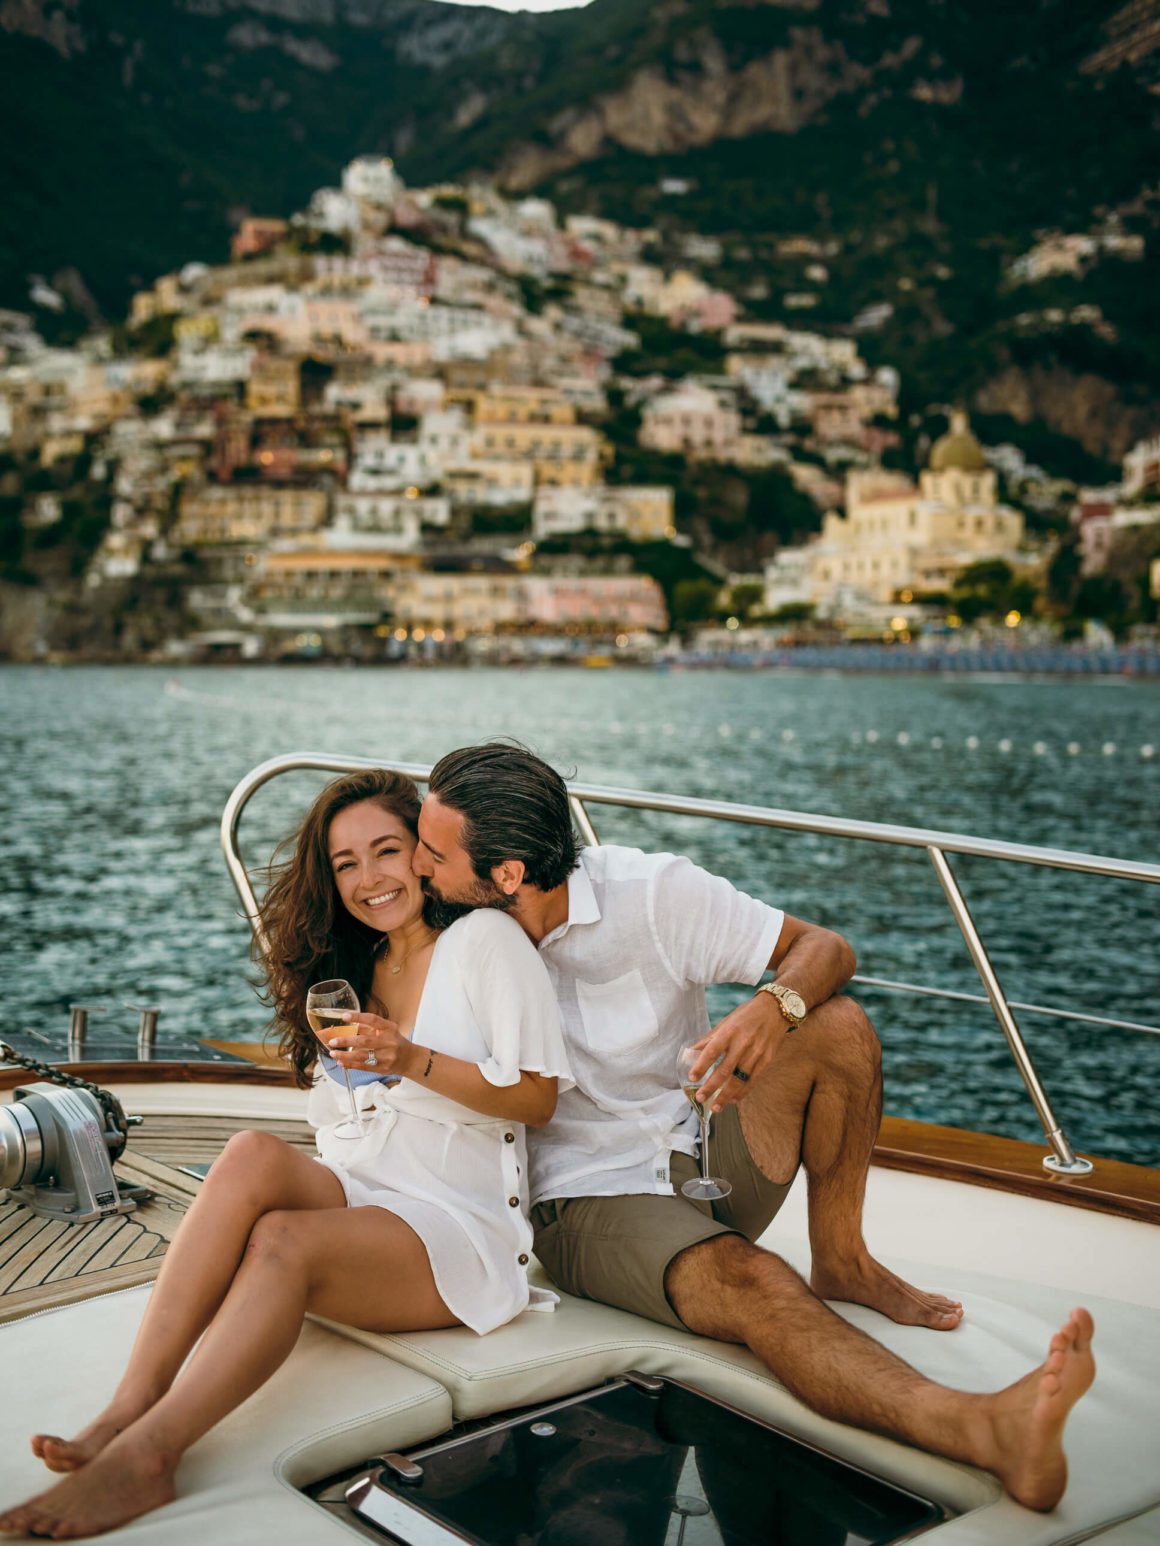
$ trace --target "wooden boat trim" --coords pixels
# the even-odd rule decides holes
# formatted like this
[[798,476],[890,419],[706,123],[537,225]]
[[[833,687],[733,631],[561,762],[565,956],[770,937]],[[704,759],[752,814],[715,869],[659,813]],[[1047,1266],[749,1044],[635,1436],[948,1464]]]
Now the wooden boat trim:
[[[872,1158],[876,1165],[1160,1224],[1160,1170],[1093,1156],[1091,1174],[1071,1176],[1048,1172],[1043,1166],[1044,1148],[1021,1140],[886,1116]],[[251,1048],[252,1063],[133,1061],[59,1065],[64,1071],[101,1084],[185,1083],[293,1088],[293,1077],[287,1068],[274,1062],[272,1052],[261,1044],[221,1043],[222,1049],[245,1056],[244,1048]],[[33,1081],[36,1077],[19,1068],[0,1067],[0,1092]]]

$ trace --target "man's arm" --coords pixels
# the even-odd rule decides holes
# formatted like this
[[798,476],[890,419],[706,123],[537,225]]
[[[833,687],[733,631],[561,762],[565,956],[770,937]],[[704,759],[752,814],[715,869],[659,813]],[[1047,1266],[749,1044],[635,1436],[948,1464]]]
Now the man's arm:
[[[760,991],[726,1016],[697,1044],[703,1053],[696,1071],[701,1074],[720,1056],[722,1064],[706,1078],[699,1095],[714,1112],[745,1097],[753,1081],[770,1065],[791,1026],[774,995]],[[844,938],[833,931],[786,915],[768,969],[775,973],[775,982],[793,990],[803,999],[807,1012],[829,999],[852,977],[857,966],[854,951]],[[736,1068],[749,1077],[743,1080],[734,1075]],[[807,1021],[800,1034],[809,1034]]]

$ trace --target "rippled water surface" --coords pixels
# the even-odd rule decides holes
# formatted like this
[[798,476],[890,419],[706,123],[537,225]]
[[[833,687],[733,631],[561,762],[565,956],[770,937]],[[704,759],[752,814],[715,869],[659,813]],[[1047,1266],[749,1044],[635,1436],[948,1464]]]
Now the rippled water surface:
[[[315,751],[426,763],[462,743],[510,733],[581,780],[954,831],[1160,862],[1160,685],[1144,682],[907,679],[784,673],[267,668],[182,669],[0,669],[3,1028],[34,1024],[60,1040],[72,1001],[109,1005],[91,1031],[131,1047],[136,1021],[124,1002],[162,1004],[161,1039],[258,1037],[267,1018],[249,983],[248,933],[221,858],[217,824],[230,789],[255,763],[285,752]],[[928,860],[922,851],[597,808],[602,839],[679,850],[793,913],[841,930],[855,946],[862,974],[979,993],[978,980]],[[1160,894],[1155,887],[960,858],[953,863],[1009,997],[1160,1024]],[[989,1008],[858,989],[884,1040],[890,1112],[1035,1139],[1039,1124]],[[1075,1147],[1160,1164],[1160,1037],[1026,1015],[1018,1017],[1059,1117]],[[245,858],[261,863],[323,780],[296,772],[259,791],[242,824]],[[741,990],[715,989],[714,1008],[723,1013]]]

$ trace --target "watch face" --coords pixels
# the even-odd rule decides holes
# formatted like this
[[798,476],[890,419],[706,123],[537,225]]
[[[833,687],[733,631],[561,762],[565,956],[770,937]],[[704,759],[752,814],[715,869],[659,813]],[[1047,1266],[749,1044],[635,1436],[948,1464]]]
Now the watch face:
[[781,997],[783,1008],[789,1013],[798,1018],[804,1018],[806,1014],[806,1005],[800,995],[795,990],[787,990]]

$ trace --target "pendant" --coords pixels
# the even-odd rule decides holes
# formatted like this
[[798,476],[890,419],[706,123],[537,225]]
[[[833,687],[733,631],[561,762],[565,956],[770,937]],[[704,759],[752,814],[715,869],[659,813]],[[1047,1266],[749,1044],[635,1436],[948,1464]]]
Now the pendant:
[[392,974],[398,974],[402,969],[402,964],[388,968]]

